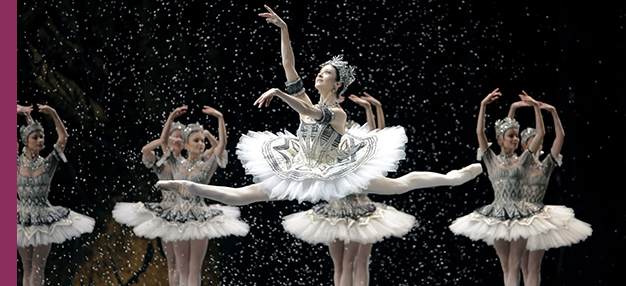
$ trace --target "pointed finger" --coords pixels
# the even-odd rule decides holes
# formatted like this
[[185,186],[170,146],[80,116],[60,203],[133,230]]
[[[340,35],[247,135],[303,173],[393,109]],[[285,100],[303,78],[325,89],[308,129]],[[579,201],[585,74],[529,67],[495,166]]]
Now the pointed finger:
[[276,14],[274,12],[269,6],[265,5],[263,6],[272,14]]

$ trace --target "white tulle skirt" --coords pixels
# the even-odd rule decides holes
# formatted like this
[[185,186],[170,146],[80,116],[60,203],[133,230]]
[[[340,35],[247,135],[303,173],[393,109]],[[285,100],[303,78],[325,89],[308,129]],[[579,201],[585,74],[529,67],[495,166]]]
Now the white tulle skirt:
[[[328,165],[319,166],[314,169],[307,169],[306,164],[294,163],[292,169],[281,169],[280,162],[298,160],[297,152],[292,149],[282,150],[283,146],[298,145],[298,138],[289,132],[283,132],[276,134],[269,132],[256,132],[252,131],[242,136],[237,146],[237,154],[248,174],[252,175],[255,183],[259,183],[271,198],[285,199],[316,202],[320,200],[328,201],[341,198],[367,188],[371,180],[385,176],[390,172],[396,171],[399,161],[405,158],[404,144],[408,141],[403,127],[392,127],[379,130],[369,131],[368,125],[351,127],[341,140],[353,140],[347,145],[354,146],[364,142],[363,147],[350,156],[352,163],[348,164]],[[289,175],[296,172],[308,174],[304,179]],[[276,142],[284,145],[268,147],[267,142]],[[268,160],[268,156],[272,157],[274,161]]]
[[553,248],[571,245],[587,238],[592,232],[590,225],[574,218],[574,210],[563,206],[546,205],[541,211],[529,217],[519,219],[505,220],[494,219],[475,212],[457,219],[450,225],[451,231],[458,235],[463,235],[468,237],[473,240],[482,240],[492,246],[495,240],[515,241],[521,238],[528,239],[527,245],[527,249],[532,251],[541,249],[545,250]]
[[414,227],[418,225],[414,216],[404,213],[384,204],[367,202],[354,209],[354,204],[346,203],[345,199],[350,200],[353,195],[343,199],[318,205],[308,211],[300,212],[289,215],[284,218],[283,225],[285,230],[300,239],[313,244],[321,243],[327,245],[335,241],[341,241],[345,243],[354,242],[365,244],[378,242],[390,236],[401,237],[405,235]]
[[184,212],[165,212],[160,208],[155,208],[140,202],[137,203],[117,203],[113,211],[113,217],[119,223],[133,227],[133,230],[136,235],[151,239],[159,237],[165,241],[174,241],[197,240],[208,238],[224,237],[229,235],[244,236],[249,232],[249,226],[244,222],[239,220],[240,212],[237,207],[225,206],[217,204],[207,206],[202,203],[201,206],[196,206],[194,211],[188,209]]
[[[17,246],[20,247],[46,245],[52,243],[60,244],[67,240],[80,236],[82,234],[92,232],[96,221],[91,217],[80,214],[70,210],[65,209],[69,211],[65,217],[58,219],[50,224],[44,225],[38,225],[26,226],[17,224]],[[58,209],[62,207],[54,207]]]

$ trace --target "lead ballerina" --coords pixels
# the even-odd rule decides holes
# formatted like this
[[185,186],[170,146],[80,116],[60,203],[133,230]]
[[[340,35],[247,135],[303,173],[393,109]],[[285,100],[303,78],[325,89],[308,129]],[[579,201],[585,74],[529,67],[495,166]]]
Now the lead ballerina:
[[412,172],[398,178],[386,178],[387,173],[395,171],[399,160],[405,158],[404,145],[408,140],[402,127],[393,127],[373,131],[364,135],[345,133],[346,114],[338,104],[338,99],[355,79],[354,70],[340,55],[322,64],[315,80],[315,86],[319,94],[319,101],[314,105],[305,90],[303,82],[296,71],[294,58],[286,23],[265,5],[268,12],[259,15],[281,29],[281,50],[283,66],[287,77],[286,92],[273,88],[262,94],[253,104],[259,107],[268,106],[273,98],[277,97],[284,101],[299,114],[300,125],[296,136],[286,131],[276,134],[268,132],[251,132],[242,136],[237,146],[237,154],[248,174],[252,175],[255,184],[237,188],[207,185],[186,181],[159,181],[156,185],[179,189],[181,193],[203,196],[230,205],[242,205],[273,200],[292,200],[316,202],[322,200],[338,199],[354,193],[370,193],[386,195],[401,194],[415,189],[442,186],[454,186],[462,184],[474,178],[483,171],[480,164],[472,164],[462,169],[442,174],[431,172]]

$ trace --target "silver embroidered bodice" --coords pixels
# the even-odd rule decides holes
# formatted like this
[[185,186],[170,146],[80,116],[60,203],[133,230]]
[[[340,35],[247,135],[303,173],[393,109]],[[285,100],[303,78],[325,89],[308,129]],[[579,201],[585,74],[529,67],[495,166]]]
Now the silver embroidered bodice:
[[[173,180],[173,173],[165,171],[164,165],[167,164],[169,165],[171,170],[175,169],[182,165],[186,160],[181,156],[177,157],[172,153],[169,153],[162,155],[167,157],[161,159],[154,157],[156,162],[152,162],[148,161],[146,157],[142,155],[142,161],[146,167],[152,170],[157,176],[161,180]],[[168,208],[179,202],[182,198],[178,192],[179,191],[163,188],[159,188],[162,193],[162,200],[159,204],[163,207]]]
[[523,199],[528,202],[538,204],[543,204],[543,199],[546,193],[551,174],[558,163],[554,156],[552,154],[548,154],[542,162],[534,162],[527,168],[526,173],[527,173],[522,183],[522,189]]
[[502,220],[517,219],[531,216],[541,210],[542,206],[524,201],[523,199],[521,186],[526,174],[526,168],[530,166],[533,162],[532,152],[528,151],[524,151],[519,157],[515,155],[496,155],[489,147],[484,153],[482,158],[487,168],[488,175],[494,191],[494,201],[489,205],[477,209],[476,212],[488,217],[496,218]]
[[[33,161],[29,159],[23,154],[17,158],[17,223],[23,226],[51,225],[55,222],[68,216],[70,211],[65,207],[52,206],[48,200],[48,196],[51,182],[60,159],[60,154],[56,149],[45,158],[39,157]],[[29,168],[38,175],[33,178],[21,174],[19,170],[23,168]]]
[[289,134],[275,138],[264,143],[262,150],[265,159],[276,175],[283,179],[292,179],[297,180],[314,179],[333,180],[344,176],[360,166],[372,157],[375,153],[377,140],[375,136],[371,136],[364,138],[357,138],[349,134],[341,135],[330,125],[334,118],[334,112],[328,107],[315,105],[322,110],[323,117],[319,120],[308,118],[301,121],[297,133],[297,138]]

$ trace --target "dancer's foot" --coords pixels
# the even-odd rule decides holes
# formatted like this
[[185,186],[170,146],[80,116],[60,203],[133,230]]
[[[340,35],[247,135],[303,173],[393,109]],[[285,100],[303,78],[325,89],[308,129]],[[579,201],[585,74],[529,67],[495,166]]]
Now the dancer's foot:
[[196,183],[194,183],[189,181],[181,180],[161,180],[156,183],[156,186],[159,187],[177,190],[182,196],[187,197],[192,197],[196,195],[195,189],[197,189],[192,185]]
[[458,173],[469,172],[471,175],[471,179],[475,178],[477,176],[483,172],[482,165],[479,163],[475,163],[458,170],[453,170],[447,173],[447,174],[456,173],[454,172]]

